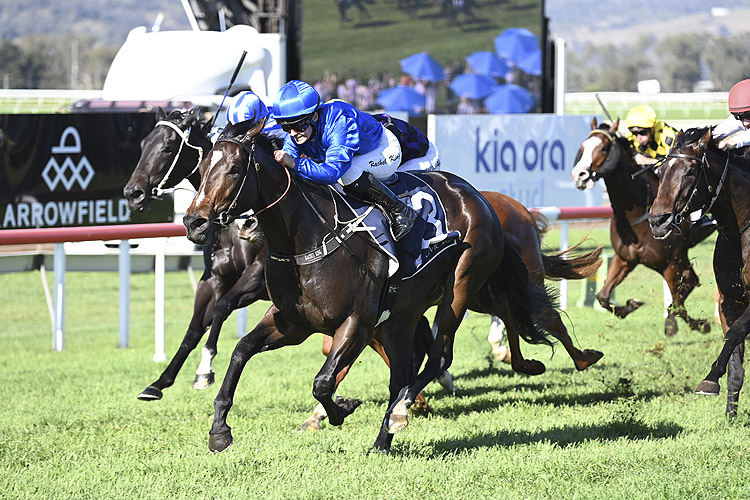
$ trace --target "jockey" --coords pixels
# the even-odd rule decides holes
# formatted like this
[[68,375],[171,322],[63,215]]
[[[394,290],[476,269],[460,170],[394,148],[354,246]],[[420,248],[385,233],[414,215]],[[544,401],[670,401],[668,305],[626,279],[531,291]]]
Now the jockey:
[[279,89],[273,105],[272,116],[284,131],[288,133],[282,149],[274,152],[275,159],[286,167],[295,170],[302,178],[329,185],[337,182],[342,185],[345,191],[367,202],[375,204],[384,214],[390,223],[394,239],[399,241],[410,231],[418,214],[394,194],[381,180],[390,177],[400,165],[402,153],[398,139],[371,115],[360,111],[344,101],[334,101],[322,104],[319,94],[310,84],[297,80],[291,80]]
[[[651,165],[667,156],[679,131],[662,121],[657,120],[656,110],[647,105],[640,105],[631,109],[626,116],[626,123],[629,133],[627,137],[636,152],[634,159],[638,165]],[[690,221],[691,226],[687,244],[690,248],[710,235],[717,227],[717,222],[707,215],[703,215],[696,221]],[[658,168],[654,170],[658,174]]]
[[750,79],[745,79],[734,85],[730,90],[728,97],[728,108],[731,115],[723,122],[715,127],[713,134],[714,139],[720,139],[719,147],[726,150],[745,148],[732,153],[734,157],[747,158],[749,149],[746,146],[750,145]]
[[629,132],[627,138],[636,152],[635,160],[638,165],[646,165],[653,164],[667,155],[670,151],[678,131],[664,122],[657,120],[656,112],[649,105],[640,105],[631,109],[626,116],[626,125]]
[[286,135],[281,128],[272,117],[270,111],[267,107],[256,94],[250,91],[243,91],[232,97],[227,106],[226,117],[228,124],[235,124],[244,121],[252,120],[253,122],[258,123],[265,119],[265,124],[262,132],[269,137],[279,139],[283,141]]

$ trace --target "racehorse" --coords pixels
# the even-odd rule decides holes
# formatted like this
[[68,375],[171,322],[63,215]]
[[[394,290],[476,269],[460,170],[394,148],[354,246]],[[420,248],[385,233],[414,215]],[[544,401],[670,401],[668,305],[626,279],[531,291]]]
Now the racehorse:
[[750,197],[750,180],[746,173],[732,164],[727,153],[719,148],[711,138],[712,128],[691,128],[678,135],[665,163],[661,167],[661,186],[650,212],[649,222],[655,238],[668,238],[680,227],[683,219],[695,212],[712,214],[717,222],[719,234],[716,239],[713,262],[715,278],[720,294],[720,316],[726,342],[707,376],[696,389],[697,394],[719,395],[720,390],[718,381],[728,370],[726,415],[735,416],[740,392],[744,379],[743,361],[745,348],[744,341],[750,328],[750,234],[750,212],[747,201]]
[[[234,309],[251,304],[258,300],[268,300],[264,280],[265,246],[262,231],[255,225],[249,235],[243,237],[244,226],[239,229],[232,223],[213,243],[204,248],[205,271],[197,287],[193,316],[178,352],[159,378],[138,395],[140,400],[157,400],[163,397],[163,389],[172,385],[187,356],[196,346],[210,324],[211,330],[192,387],[203,390],[213,384],[215,378],[211,363],[217,352],[217,340],[223,323]],[[157,125],[141,143],[142,156],[123,191],[131,210],[142,210],[163,192],[173,188],[187,176],[197,191],[201,179],[197,170],[198,160],[206,155],[213,145],[209,137],[211,122],[201,117],[197,108],[187,111],[174,110],[167,116],[162,109],[157,110]],[[508,240],[518,248],[532,278],[542,285],[545,276],[550,279],[583,279],[593,274],[601,263],[600,248],[584,253],[571,254],[570,250],[557,254],[542,254],[540,243],[540,231],[529,211],[517,201],[500,193],[482,192],[498,214]],[[563,345],[571,357],[577,370],[583,370],[601,358],[602,352],[588,349],[582,351],[573,344],[556,310],[550,307],[543,315],[546,327]],[[510,331],[508,337],[515,371],[536,373],[539,365],[526,363],[521,353],[517,335]],[[321,419],[326,416],[318,408],[303,424],[302,428],[319,428]],[[427,340],[433,339],[428,325],[419,323],[418,332]],[[330,337],[325,337],[323,352],[326,356],[330,348]]]
[[[263,125],[242,123],[226,128],[208,157],[201,163],[202,183],[183,220],[190,240],[200,245],[210,239],[219,221],[231,219],[233,211],[243,212],[252,208],[265,235],[269,252],[266,264],[267,287],[273,304],[258,325],[237,343],[225,378],[214,402],[215,414],[209,437],[209,449],[222,452],[234,442],[226,420],[242,370],[250,357],[261,352],[301,343],[313,333],[320,332],[333,337],[332,349],[313,383],[313,396],[322,404],[332,425],[338,425],[362,403],[352,398],[333,397],[338,373],[354,362],[368,342],[374,340],[383,346],[390,364],[389,405],[373,448],[388,453],[394,435],[408,424],[407,410],[421,390],[452,362],[453,337],[468,307],[476,311],[497,315],[528,342],[551,345],[546,332],[535,323],[531,313],[551,303],[546,291],[532,282],[518,253],[505,242],[500,222],[488,202],[470,184],[447,172],[401,174],[431,186],[442,205],[454,239],[444,239],[445,245],[432,253],[429,273],[419,272],[420,280],[389,281],[390,258],[368,236],[356,231],[362,221],[341,204],[329,187],[303,180],[275,161],[270,141],[260,131]],[[435,318],[436,332],[424,369],[415,377],[412,350],[415,327],[427,308],[437,304]],[[401,287],[388,310],[382,311],[383,296],[392,297],[395,286]]]
[[639,167],[632,158],[627,140],[617,135],[619,120],[610,126],[603,124],[597,128],[595,117],[591,124],[592,131],[580,147],[575,165],[571,172],[576,187],[583,191],[597,180],[604,179],[613,211],[610,223],[610,238],[615,255],[610,263],[605,283],[597,294],[597,299],[603,308],[623,318],[643,304],[637,299],[629,299],[625,306],[615,306],[610,301],[612,291],[640,263],[661,274],[668,285],[672,296],[672,303],[668,309],[665,321],[665,335],[672,336],[678,332],[676,316],[682,318],[692,329],[707,333],[710,329],[710,321],[689,317],[684,302],[695,287],[699,285],[699,280],[688,257],[688,242],[689,221],[683,221],[679,230],[662,240],[655,239],[647,224],[650,195],[658,190],[658,179],[653,171],[649,170],[634,179],[632,175]]
[[[157,400],[163,397],[163,389],[172,385],[189,354],[194,350],[209,326],[211,327],[193,383],[194,389],[205,389],[214,383],[213,359],[217,353],[217,342],[222,326],[232,311],[260,300],[268,300],[264,273],[266,250],[262,232],[232,224],[203,249],[204,272],[197,285],[192,318],[178,350],[158,379],[137,395],[140,400]],[[197,166],[213,145],[209,138],[211,120],[203,119],[197,107],[187,111],[174,110],[168,116],[160,107],[156,114],[157,122],[155,127],[141,142],[141,157],[123,191],[130,210],[144,210],[149,202],[187,178],[196,189],[200,186],[200,177]]]

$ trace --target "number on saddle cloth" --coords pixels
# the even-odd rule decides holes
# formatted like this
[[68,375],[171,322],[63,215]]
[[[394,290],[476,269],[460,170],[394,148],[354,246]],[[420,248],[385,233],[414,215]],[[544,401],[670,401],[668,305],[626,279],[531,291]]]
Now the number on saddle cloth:
[[407,122],[384,113],[382,114],[373,114],[374,118],[395,135],[399,142],[402,150],[402,156],[400,165],[412,159],[425,156],[429,148],[429,141],[424,135],[421,130]]

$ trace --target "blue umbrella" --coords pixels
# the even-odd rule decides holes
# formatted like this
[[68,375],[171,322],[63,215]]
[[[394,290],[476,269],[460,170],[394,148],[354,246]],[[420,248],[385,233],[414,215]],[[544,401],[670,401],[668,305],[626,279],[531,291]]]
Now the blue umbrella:
[[457,76],[449,85],[452,91],[460,97],[467,97],[473,99],[482,99],[491,93],[498,85],[494,79],[488,76],[474,73],[466,73]]
[[426,52],[421,52],[400,60],[400,64],[403,72],[421,80],[425,80],[433,82],[442,81],[444,77],[442,66],[436,61]]
[[517,66],[526,73],[530,75],[542,75],[542,66],[541,62],[542,56],[541,50],[536,50],[522,59],[517,63]]
[[525,28],[508,28],[501,33],[494,41],[497,55],[506,59],[516,64],[534,51],[539,50],[537,39],[535,35]]
[[505,60],[498,57],[495,53],[488,51],[479,51],[481,52],[476,52],[466,57],[466,61],[474,72],[493,77],[504,77],[511,69],[510,65]]
[[530,93],[525,88],[512,84],[505,84],[500,86],[484,100],[485,106],[488,112],[493,114],[516,113],[525,113],[529,111],[534,104],[534,99]]
[[396,87],[386,89],[382,90],[376,99],[377,103],[384,107],[385,111],[406,111],[415,114],[422,112],[425,105],[425,96],[421,94],[411,87],[401,85]]

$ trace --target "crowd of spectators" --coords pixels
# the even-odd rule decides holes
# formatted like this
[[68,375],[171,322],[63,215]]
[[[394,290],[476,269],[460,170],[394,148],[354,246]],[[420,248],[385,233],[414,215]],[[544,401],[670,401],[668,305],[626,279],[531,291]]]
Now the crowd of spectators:
[[[366,77],[359,77],[353,73],[346,75],[328,72],[321,79],[311,82],[323,100],[340,99],[350,103],[359,109],[367,111],[376,111],[383,108],[375,101],[382,90],[402,85],[409,86],[425,96],[425,108],[419,110],[419,114],[473,114],[486,112],[481,100],[462,98],[454,94],[448,85],[455,77],[470,70],[465,60],[456,60],[444,66],[444,81],[432,82],[416,79],[406,74],[383,73]],[[500,79],[497,83],[516,82],[532,89],[539,86],[537,82],[517,70],[506,75],[505,79]],[[519,82],[519,78],[529,81]],[[531,109],[532,113],[539,109]]]

